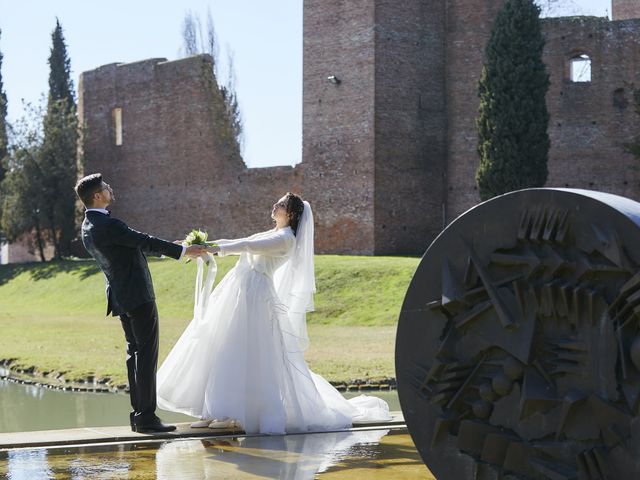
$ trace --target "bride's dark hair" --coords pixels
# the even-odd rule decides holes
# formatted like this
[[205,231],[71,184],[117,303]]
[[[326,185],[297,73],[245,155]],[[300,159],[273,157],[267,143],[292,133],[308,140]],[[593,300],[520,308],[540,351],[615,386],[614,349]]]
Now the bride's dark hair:
[[291,192],[287,192],[285,196],[286,198],[286,208],[287,214],[289,218],[289,225],[293,231],[294,235],[296,234],[299,223],[304,210],[304,205],[303,201],[301,197]]

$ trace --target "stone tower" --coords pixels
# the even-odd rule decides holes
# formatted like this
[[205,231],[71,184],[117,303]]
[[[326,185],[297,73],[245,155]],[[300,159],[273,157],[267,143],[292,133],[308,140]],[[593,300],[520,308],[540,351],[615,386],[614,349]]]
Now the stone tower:
[[318,248],[363,254],[414,253],[426,249],[425,239],[434,237],[443,227],[444,169],[446,157],[446,106],[444,77],[445,53],[444,34],[445,14],[443,1],[406,0],[400,10],[392,0],[357,0],[346,2],[339,0],[304,0],[303,157],[305,195],[316,203],[316,223],[325,236],[316,238]]
[[446,65],[447,131],[446,209],[444,223],[448,223],[466,210],[479,202],[479,196],[475,180],[475,175],[479,160],[477,152],[477,132],[475,120],[479,110],[478,85],[483,63],[485,46],[490,36],[495,17],[502,4],[502,0],[447,0],[446,53]]
[[612,0],[612,20],[618,20],[633,19],[640,18],[640,0]]

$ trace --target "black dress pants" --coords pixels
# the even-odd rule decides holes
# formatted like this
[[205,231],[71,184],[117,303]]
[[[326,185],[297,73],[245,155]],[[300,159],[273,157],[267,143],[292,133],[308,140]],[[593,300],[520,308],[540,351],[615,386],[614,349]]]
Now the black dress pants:
[[127,313],[120,316],[125,335],[127,346],[126,364],[127,368],[130,392],[130,399],[136,422],[145,422],[150,421],[154,418],[156,407],[156,374],[159,344],[158,323],[158,314],[156,305],[153,301],[144,304]]

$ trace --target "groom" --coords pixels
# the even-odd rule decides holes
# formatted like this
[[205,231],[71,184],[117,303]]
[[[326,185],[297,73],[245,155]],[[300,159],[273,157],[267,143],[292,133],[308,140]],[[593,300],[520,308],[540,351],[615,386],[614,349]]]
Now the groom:
[[96,261],[106,277],[107,313],[120,316],[127,344],[127,364],[131,403],[133,410],[130,414],[131,430],[139,432],[166,432],[175,430],[176,426],[163,424],[155,414],[156,406],[156,371],[158,355],[158,316],[152,282],[145,255],[165,256],[180,259],[183,255],[198,256],[205,251],[200,245],[185,247],[130,229],[124,222],[111,217],[106,207],[113,203],[115,199],[112,188],[102,180],[102,174],[96,173],[80,179],[74,189],[86,208],[85,217],[82,226],[82,240],[86,249]]

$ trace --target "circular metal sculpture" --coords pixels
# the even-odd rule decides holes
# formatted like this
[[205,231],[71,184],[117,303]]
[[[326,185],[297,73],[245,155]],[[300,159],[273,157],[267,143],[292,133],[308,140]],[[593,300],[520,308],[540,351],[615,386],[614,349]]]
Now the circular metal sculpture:
[[400,316],[396,347],[396,371],[401,406],[410,432],[423,459],[437,479],[573,479],[640,478],[640,420],[638,416],[640,384],[640,204],[618,196],[582,190],[530,189],[499,196],[470,210],[448,226],[427,250],[408,289]]

